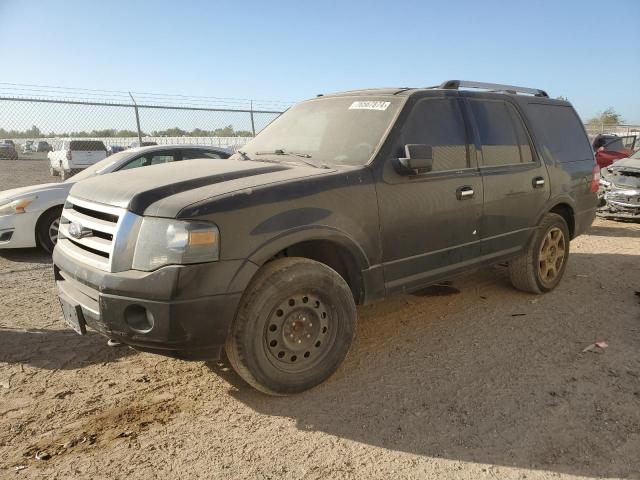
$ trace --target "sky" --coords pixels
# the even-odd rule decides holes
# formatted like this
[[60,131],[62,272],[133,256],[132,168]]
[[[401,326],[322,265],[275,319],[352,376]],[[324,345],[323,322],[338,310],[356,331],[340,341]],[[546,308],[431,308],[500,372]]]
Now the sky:
[[627,123],[640,124],[640,0],[470,1],[290,1],[177,1],[0,0],[0,82],[177,94],[295,102],[322,93],[361,88],[399,86],[432,86],[448,79],[474,80],[542,88],[552,96],[566,96],[585,120],[612,105]]

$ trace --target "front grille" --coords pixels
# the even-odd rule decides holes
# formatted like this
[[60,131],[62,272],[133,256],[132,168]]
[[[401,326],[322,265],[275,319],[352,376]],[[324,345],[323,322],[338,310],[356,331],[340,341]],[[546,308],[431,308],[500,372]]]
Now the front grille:
[[[127,212],[119,208],[78,199],[70,196],[67,200],[62,212],[59,234],[59,244],[61,248],[74,257],[93,267],[107,271],[112,271],[116,235],[124,217]],[[76,230],[81,230],[81,235],[72,235],[69,230],[72,223]]]

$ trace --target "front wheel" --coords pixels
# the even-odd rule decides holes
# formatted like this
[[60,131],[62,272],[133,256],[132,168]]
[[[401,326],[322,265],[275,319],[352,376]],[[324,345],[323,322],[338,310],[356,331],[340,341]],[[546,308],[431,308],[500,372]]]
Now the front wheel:
[[271,395],[284,395],[301,392],[317,385],[327,379],[342,363],[348,351],[356,329],[356,308],[350,288],[339,274],[324,264],[304,258],[281,258],[270,262],[261,268],[244,293],[225,348],[229,361],[236,372],[254,388]]
[[524,291],[534,293],[541,293],[553,290],[559,283],[564,273],[568,261],[570,236],[567,224],[562,216],[553,213],[549,213],[544,216],[530,242],[523,254],[509,263],[509,272],[511,281],[515,288]]
[[55,207],[46,211],[38,220],[36,227],[36,237],[40,246],[48,253],[52,253],[54,247],[57,242],[59,231],[61,212],[62,214],[62,207]]

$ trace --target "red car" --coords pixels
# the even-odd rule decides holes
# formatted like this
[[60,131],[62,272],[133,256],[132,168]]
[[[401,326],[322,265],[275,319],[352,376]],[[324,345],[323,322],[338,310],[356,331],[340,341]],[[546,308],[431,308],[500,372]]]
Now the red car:
[[636,136],[627,136],[621,137],[614,135],[606,135],[600,134],[595,137],[592,145],[595,152],[595,157],[600,168],[604,168],[610,165],[615,161],[624,158],[630,157],[635,152]]

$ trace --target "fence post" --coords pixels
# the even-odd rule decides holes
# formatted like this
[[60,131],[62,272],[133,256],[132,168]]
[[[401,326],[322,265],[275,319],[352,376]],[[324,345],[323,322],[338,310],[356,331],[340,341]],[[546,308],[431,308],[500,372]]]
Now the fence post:
[[142,137],[140,125],[139,115],[137,103],[131,93],[130,91],[129,94],[134,106],[135,115],[136,119],[137,129],[139,144],[140,148],[142,145]]
[[250,106],[251,124],[253,137],[255,137],[256,136],[254,119],[253,104],[252,99],[251,102]]

